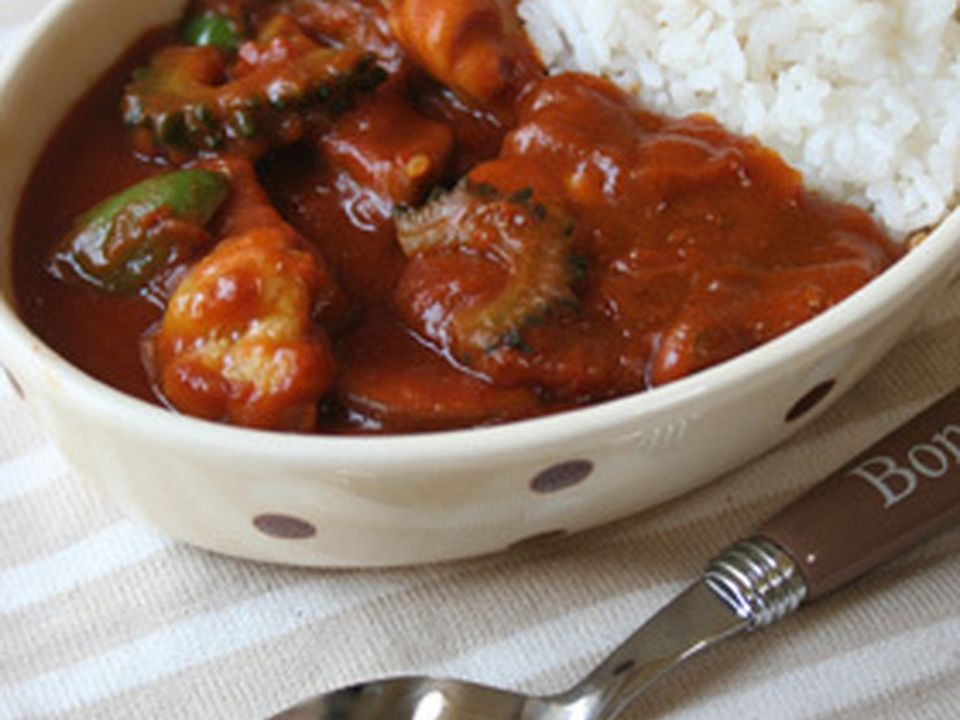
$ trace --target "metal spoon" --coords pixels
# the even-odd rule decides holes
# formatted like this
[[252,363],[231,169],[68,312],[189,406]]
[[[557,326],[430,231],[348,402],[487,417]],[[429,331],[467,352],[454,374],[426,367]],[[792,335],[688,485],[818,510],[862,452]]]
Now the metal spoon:
[[277,720],[611,720],[672,669],[696,653],[741,632],[764,628],[795,612],[802,604],[831,592],[924,539],[960,521],[960,389],[894,431],[763,525],[753,538],[742,541],[713,560],[699,580],[646,623],[591,674],[568,692],[548,697],[534,697],[454,680],[414,677],[364,683],[325,694],[275,716]]

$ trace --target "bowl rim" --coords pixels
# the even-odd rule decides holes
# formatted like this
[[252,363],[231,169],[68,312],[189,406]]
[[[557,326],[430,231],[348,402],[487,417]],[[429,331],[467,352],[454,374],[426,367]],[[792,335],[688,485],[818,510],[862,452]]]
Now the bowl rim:
[[[845,300],[789,332],[735,358],[669,384],[616,399],[540,417],[472,428],[406,434],[356,435],[293,434],[236,427],[186,416],[128,395],[85,373],[47,346],[18,316],[10,261],[16,222],[10,224],[2,278],[7,279],[0,291],[0,346],[5,364],[18,375],[26,373],[66,394],[73,404],[111,426],[140,428],[173,444],[200,444],[209,450],[279,459],[285,462],[310,462],[322,457],[325,463],[350,462],[352,467],[382,467],[386,459],[391,465],[429,467],[510,454],[526,453],[546,445],[560,447],[578,438],[602,435],[622,426],[635,425],[688,408],[697,414],[697,403],[721,395],[732,387],[753,387],[778,366],[788,366],[838,347],[853,331],[867,332],[896,310],[926,291],[926,285],[960,259],[960,209],[949,214],[919,245],[915,246],[886,271]],[[40,14],[26,34],[0,62],[0,87],[4,87],[21,65],[30,57],[31,49],[77,0],[53,0]],[[17,197],[10,219],[15,219],[21,197]]]

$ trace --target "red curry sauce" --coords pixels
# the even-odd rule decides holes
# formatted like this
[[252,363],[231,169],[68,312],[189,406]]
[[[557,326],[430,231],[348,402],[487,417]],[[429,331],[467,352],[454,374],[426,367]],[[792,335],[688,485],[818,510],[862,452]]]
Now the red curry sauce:
[[[666,118],[647,112],[606,80],[575,74],[546,78],[518,29],[511,5],[493,0],[457,3],[461,14],[438,11],[438,0],[396,2],[388,19],[376,3],[305,1],[293,15],[299,19],[355,5],[381,23],[358,40],[380,55],[390,77],[300,138],[251,151],[247,146],[172,158],[151,156],[117,118],[117,104],[132,73],[175,36],[167,31],[144,38],[79,104],[55,135],[29,186],[19,216],[14,270],[23,318],[47,343],[88,373],[126,392],[206,418],[261,427],[328,432],[404,432],[501,422],[602,401],[673,381],[733,357],[790,330],[842,300],[894,262],[900,252],[863,211],[825,201],[804,189],[799,175],[753,140],[733,136],[708,117]],[[250,246],[274,231],[274,243],[298,243],[297,262],[313,263],[300,285],[311,288],[311,325],[292,346],[262,345],[275,351],[269,383],[254,389],[234,382],[225,365],[176,364],[184,343],[165,342],[164,308],[170,297],[147,292],[123,298],[55,278],[46,270],[48,254],[79,214],[114,192],[180,165],[227,168],[241,156],[256,163],[256,174],[231,171],[232,196],[211,225],[211,249],[244,232]],[[170,270],[167,287],[184,289],[214,253]],[[236,282],[217,322],[236,324],[239,286]],[[245,300],[244,330],[267,321]],[[243,0],[222,0],[197,7],[244,11]],[[417,35],[416,23],[430,24],[430,12],[438,12],[434,34]],[[290,353],[310,341],[310,355]],[[280,388],[266,402],[263,387]],[[383,34],[388,20],[398,42]]]

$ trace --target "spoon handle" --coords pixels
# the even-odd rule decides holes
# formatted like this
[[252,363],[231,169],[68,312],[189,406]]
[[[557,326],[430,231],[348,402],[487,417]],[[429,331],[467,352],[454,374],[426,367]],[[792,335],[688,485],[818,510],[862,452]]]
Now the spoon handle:
[[960,521],[960,390],[956,390],[863,452],[801,498],[762,525],[757,536],[773,543],[792,557],[805,581],[807,600],[815,599],[839,588],[932,535]]

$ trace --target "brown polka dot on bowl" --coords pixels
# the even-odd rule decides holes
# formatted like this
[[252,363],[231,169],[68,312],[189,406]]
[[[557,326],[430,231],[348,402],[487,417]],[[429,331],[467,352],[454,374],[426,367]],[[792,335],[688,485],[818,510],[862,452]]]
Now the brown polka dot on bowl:
[[573,460],[553,466],[536,475],[531,484],[531,489],[537,494],[549,494],[561,491],[577,485],[586,480],[594,471],[594,463],[589,460]]
[[265,535],[286,540],[302,540],[314,537],[317,533],[316,527],[308,522],[292,516],[280,514],[264,514],[256,517],[253,522],[254,526]]
[[25,399],[25,394],[22,387],[10,371],[5,368],[2,368],[8,382],[15,394],[21,399]]
[[819,384],[799,399],[788,412],[785,417],[786,422],[790,423],[798,420],[807,415],[811,412],[827,398],[836,385],[836,380],[830,379]]

